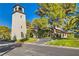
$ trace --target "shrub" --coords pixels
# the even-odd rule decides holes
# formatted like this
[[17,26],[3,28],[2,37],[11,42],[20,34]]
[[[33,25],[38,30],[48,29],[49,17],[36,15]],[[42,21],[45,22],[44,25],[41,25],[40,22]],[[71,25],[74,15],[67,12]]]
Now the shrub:
[[68,38],[66,39],[71,39],[71,40],[75,38],[73,33],[69,34],[68,33]]
[[20,42],[23,42],[27,40],[26,37],[25,39],[21,39]]

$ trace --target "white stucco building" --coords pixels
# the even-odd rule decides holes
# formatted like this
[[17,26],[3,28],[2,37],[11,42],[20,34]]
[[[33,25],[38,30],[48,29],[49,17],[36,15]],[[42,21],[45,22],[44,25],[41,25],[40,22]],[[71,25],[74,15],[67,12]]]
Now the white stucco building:
[[13,40],[18,39],[18,40],[26,38],[26,17],[24,13],[24,8],[19,5],[15,5],[13,8],[12,21],[12,25],[11,38]]

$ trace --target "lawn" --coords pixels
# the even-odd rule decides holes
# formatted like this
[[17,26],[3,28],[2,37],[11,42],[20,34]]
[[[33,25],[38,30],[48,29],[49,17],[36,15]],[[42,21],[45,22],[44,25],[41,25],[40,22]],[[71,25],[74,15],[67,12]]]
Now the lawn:
[[30,38],[26,39],[18,40],[15,42],[19,42],[30,43],[36,42],[38,39],[36,38]]
[[37,41],[37,39],[35,38],[30,38],[24,42],[28,43],[32,43]]
[[72,40],[63,39],[59,40],[52,40],[45,43],[45,44],[52,45],[61,46],[74,47],[79,47],[79,40]]

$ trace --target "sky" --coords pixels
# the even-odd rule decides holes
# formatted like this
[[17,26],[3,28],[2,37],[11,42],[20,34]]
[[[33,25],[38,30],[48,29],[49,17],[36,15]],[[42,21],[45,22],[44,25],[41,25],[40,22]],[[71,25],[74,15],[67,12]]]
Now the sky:
[[[6,26],[10,28],[12,27],[12,19],[13,7],[14,5],[15,7],[16,3],[0,3],[0,26]],[[40,17],[34,13],[36,9],[37,10],[39,8],[38,4],[34,3],[22,3],[24,4],[19,4],[24,7],[25,10],[23,11],[25,11],[26,19],[30,21],[31,23],[32,19]]]
[[[13,7],[14,5],[15,7],[16,3],[0,3],[0,26],[6,26],[10,28],[12,27],[12,19]],[[39,7],[38,4],[34,3],[25,3],[21,4],[21,3],[19,4],[25,8],[24,12],[25,10],[26,19],[30,21],[30,22],[35,18],[39,18],[39,16],[34,13]],[[77,4],[78,5],[79,7],[79,4]]]

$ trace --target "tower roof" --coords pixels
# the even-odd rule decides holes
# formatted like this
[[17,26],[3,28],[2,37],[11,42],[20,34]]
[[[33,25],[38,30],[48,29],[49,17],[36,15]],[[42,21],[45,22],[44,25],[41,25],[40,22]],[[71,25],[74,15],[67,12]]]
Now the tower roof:
[[19,4],[21,3],[17,3],[12,7],[15,8],[17,6],[19,6],[23,8],[25,8]]
[[25,14],[24,13],[24,8],[19,4],[15,4],[13,7],[13,13],[18,12]]

